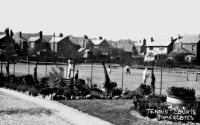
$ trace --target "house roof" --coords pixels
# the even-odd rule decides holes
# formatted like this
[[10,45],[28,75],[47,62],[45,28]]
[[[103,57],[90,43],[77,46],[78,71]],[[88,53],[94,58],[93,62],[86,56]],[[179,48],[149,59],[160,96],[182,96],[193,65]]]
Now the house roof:
[[162,46],[165,47],[169,46],[171,42],[171,38],[158,38],[160,39],[155,39],[153,42],[149,41],[148,40],[146,46],[156,46],[154,47],[158,46]]
[[134,45],[134,41],[130,40],[121,40],[120,42],[119,40],[118,48],[120,48],[127,52],[132,52],[133,47]]
[[69,39],[72,43],[76,45],[80,45],[78,41],[79,40],[72,36],[69,36]]
[[0,36],[1,35],[5,34],[5,32],[0,32]]
[[170,51],[169,56],[174,56],[172,55],[180,54],[193,55],[192,53],[185,49],[180,47],[175,48],[171,53]]
[[4,38],[6,35],[0,35],[0,39]]
[[[31,39],[29,38],[31,37],[35,37],[39,35],[36,33],[22,33],[22,39],[27,40]],[[20,36],[20,33],[17,33],[18,36]]]
[[49,42],[50,42],[51,38],[55,36],[51,35],[43,35],[42,38],[44,41]]
[[200,35],[185,35],[180,39],[175,42],[176,43],[181,43],[179,42],[184,43],[198,43],[200,40]]
[[77,41],[77,42],[80,46],[84,46],[83,45],[84,38],[82,37],[74,37]]
[[116,41],[107,40],[108,44],[112,47],[117,48],[118,46],[118,42]]
[[134,45],[138,47],[143,45],[143,41],[136,41],[135,40]]
[[28,41],[33,42],[39,39],[39,36],[35,36],[37,37],[30,37]]
[[57,43],[66,37],[59,37],[55,36],[57,37],[50,37],[52,38],[48,41],[51,43],[55,43],[53,42]]
[[95,45],[98,45],[106,39],[92,39],[92,43]]

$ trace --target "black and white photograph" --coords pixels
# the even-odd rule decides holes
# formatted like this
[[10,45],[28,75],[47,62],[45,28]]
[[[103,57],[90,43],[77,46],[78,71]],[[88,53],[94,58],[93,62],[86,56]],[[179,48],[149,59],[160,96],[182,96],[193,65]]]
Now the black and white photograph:
[[0,125],[200,125],[200,0],[0,0],[0,93]]

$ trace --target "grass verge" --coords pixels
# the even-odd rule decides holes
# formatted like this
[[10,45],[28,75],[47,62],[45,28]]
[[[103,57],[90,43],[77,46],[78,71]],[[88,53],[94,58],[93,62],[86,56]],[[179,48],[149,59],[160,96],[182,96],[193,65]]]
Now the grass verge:
[[130,109],[132,101],[133,100],[126,100],[121,99],[117,100],[60,100],[59,102],[63,104],[77,109],[88,114],[102,119],[110,122],[114,124],[115,125],[125,125],[150,124],[158,125],[159,123],[152,121],[146,121],[143,119],[139,119],[135,117],[130,114]]

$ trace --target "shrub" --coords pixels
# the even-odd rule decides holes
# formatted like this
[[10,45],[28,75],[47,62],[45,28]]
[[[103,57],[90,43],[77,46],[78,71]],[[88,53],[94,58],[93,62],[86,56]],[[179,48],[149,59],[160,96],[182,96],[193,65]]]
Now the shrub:
[[136,89],[143,94],[145,97],[145,95],[149,95],[151,93],[151,89],[149,85],[142,83],[143,84],[139,84],[141,85]]
[[139,98],[143,98],[144,97],[142,93],[139,91],[136,90],[132,91],[126,91],[122,97],[122,98],[127,99]]
[[74,95],[79,96],[85,96],[89,94],[91,90],[90,91],[89,85],[85,84],[85,80],[81,79],[80,79],[76,80],[76,82],[74,84],[73,89]]
[[120,96],[122,93],[122,89],[120,88],[114,88],[112,92],[112,96]]
[[107,70],[104,63],[102,62],[103,67],[104,69],[105,79],[104,88],[105,88],[107,92],[107,96],[109,96],[110,92],[117,86],[116,82],[114,82],[110,81],[109,74],[108,76]]
[[179,87],[174,86],[170,87],[166,90],[168,95],[170,96],[183,97],[195,97],[195,89],[191,88],[191,89],[187,87]]
[[165,102],[166,102],[166,98],[168,98],[164,95],[159,95],[153,94],[155,95],[149,95],[147,98],[149,102],[159,102],[157,103],[162,102],[160,103]]
[[100,93],[95,91],[91,91],[90,94],[92,99],[105,99],[107,97],[102,93]]
[[18,85],[16,89],[19,91],[20,91],[24,92],[28,90],[28,86],[26,85],[20,84],[19,87]]
[[6,86],[4,85],[6,81],[6,78],[3,73],[0,73],[0,87]]
[[23,83],[23,84],[28,85],[34,85],[35,84],[34,79],[32,75],[26,75],[24,76],[23,77],[23,81],[22,79]]
[[40,91],[33,86],[29,86],[28,89],[28,90],[33,96],[37,96]]

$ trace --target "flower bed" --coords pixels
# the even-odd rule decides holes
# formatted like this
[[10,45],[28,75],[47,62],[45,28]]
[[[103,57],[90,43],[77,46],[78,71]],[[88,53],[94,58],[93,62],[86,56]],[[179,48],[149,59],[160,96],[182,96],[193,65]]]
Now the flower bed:
[[[181,88],[176,87],[172,87],[167,90],[167,97],[163,95],[149,95],[144,97],[144,96],[139,98],[135,97],[133,101],[133,103],[132,110],[133,110],[139,113],[141,116],[150,118],[151,119],[156,119],[159,121],[165,120],[175,122],[185,122],[183,123],[190,122],[200,122],[200,105],[194,100],[196,99],[194,95],[195,95],[195,91],[196,90],[187,88],[179,87]],[[180,96],[179,99],[182,98],[183,98],[184,93],[189,94],[185,97],[189,100],[184,100],[184,104],[187,104],[185,105],[169,105],[169,95],[173,97]],[[179,91],[181,90],[184,91],[179,93],[176,91]],[[175,104],[175,102],[171,102],[174,104]]]

